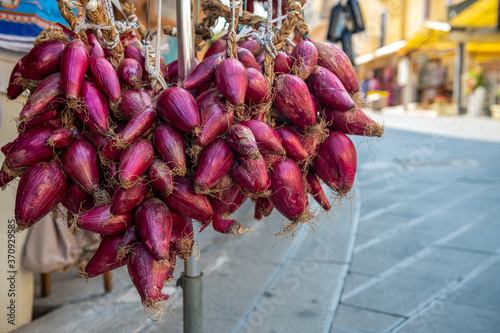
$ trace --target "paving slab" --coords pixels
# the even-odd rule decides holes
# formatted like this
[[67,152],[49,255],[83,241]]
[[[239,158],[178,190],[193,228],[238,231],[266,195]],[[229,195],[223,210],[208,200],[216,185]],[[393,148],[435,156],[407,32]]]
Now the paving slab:
[[392,315],[361,308],[353,308],[353,307],[341,304],[337,311],[335,319],[335,324],[344,328],[365,332],[382,332],[400,322],[404,317]]

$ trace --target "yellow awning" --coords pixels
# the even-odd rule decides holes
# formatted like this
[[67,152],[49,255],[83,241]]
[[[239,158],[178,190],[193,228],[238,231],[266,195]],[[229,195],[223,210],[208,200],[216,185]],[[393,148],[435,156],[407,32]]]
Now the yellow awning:
[[497,26],[498,18],[498,0],[478,0],[469,7],[461,12],[456,16],[450,20],[450,25],[457,27],[493,27]]
[[404,48],[404,51],[407,52],[415,50],[430,49],[438,49],[440,50],[449,48],[454,46],[455,44],[449,41],[448,38],[449,32],[427,28],[423,28],[423,29],[416,33],[412,38],[408,40],[407,44]]

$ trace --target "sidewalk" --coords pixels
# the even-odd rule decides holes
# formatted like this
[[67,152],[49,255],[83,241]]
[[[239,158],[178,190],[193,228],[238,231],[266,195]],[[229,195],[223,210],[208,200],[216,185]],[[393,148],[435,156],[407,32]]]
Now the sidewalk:
[[[386,135],[380,140],[352,137],[358,149],[358,173],[353,203],[345,201],[340,209],[335,210],[339,216],[325,216],[319,229],[313,234],[307,226],[297,240],[282,240],[276,244],[273,234],[278,231],[281,218],[276,214],[262,222],[253,222],[253,208],[247,204],[238,213],[237,219],[247,227],[255,227],[254,231],[236,237],[207,232],[201,233],[202,265],[204,273],[204,332],[496,332],[500,326],[499,308],[500,236],[499,212],[500,208],[500,123],[490,119],[438,118],[425,113],[400,114],[393,110],[385,114]],[[172,284],[165,288],[174,292],[174,299],[159,323],[150,321],[145,315],[136,292],[124,269],[115,272],[115,291],[104,296],[100,280],[91,281],[93,296],[81,299],[67,299],[65,305],[21,328],[16,332],[182,332],[182,292]],[[81,291],[86,287],[81,277],[77,282]],[[53,285],[53,293],[57,293],[58,285]],[[174,275],[179,276],[182,266]]]

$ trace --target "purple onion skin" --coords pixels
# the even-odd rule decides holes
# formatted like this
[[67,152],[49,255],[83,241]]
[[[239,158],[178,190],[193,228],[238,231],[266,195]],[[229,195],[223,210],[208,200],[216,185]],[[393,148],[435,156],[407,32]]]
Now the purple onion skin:
[[311,41],[305,40],[298,43],[293,49],[291,54],[292,64],[293,67],[297,67],[297,75],[305,80],[311,74],[318,62],[318,50],[314,44]]
[[275,154],[277,155],[283,153],[284,148],[281,143],[281,138],[279,134],[272,128],[264,122],[259,120],[251,120],[241,123],[246,126],[251,130],[255,137],[259,151],[263,154]]
[[331,209],[331,206],[327,198],[321,185],[319,177],[311,171],[309,171],[307,175],[307,181],[309,185],[311,195],[320,205],[323,209],[327,210],[327,211]]
[[43,125],[31,128],[19,136],[10,147],[4,163],[10,170],[17,170],[29,167],[37,163],[50,160],[53,156],[53,149],[47,142],[53,131],[51,127]]
[[125,230],[121,236],[121,240],[120,247],[133,246],[140,242],[141,241],[139,235],[137,234],[137,230],[135,225],[132,225]]
[[191,256],[192,252],[192,248],[194,243],[193,238],[194,234],[193,228],[192,219],[184,215],[172,213],[173,223],[171,238],[171,253],[178,256],[182,260],[186,260]]
[[73,39],[66,47],[63,52],[61,62],[61,72],[63,80],[63,84],[67,100],[68,99],[77,99],[79,95],[85,75],[87,71],[89,60],[89,53],[87,47],[81,39]]
[[218,53],[225,52],[227,48],[227,35],[224,35],[217,40],[211,45],[207,51],[204,56],[204,60],[211,56]]
[[226,52],[221,52],[204,59],[188,76],[182,84],[182,87],[188,90],[192,90],[197,88],[203,85],[213,81],[215,77],[216,70],[222,61],[226,58]]
[[129,188],[125,188],[122,186],[118,185],[113,195],[110,208],[110,212],[114,215],[122,214],[128,211],[131,211],[138,207],[146,198],[148,194],[149,188],[147,184],[146,180],[142,179]]
[[76,115],[85,125],[88,130],[97,134],[106,134],[109,130],[109,109],[106,97],[100,89],[93,83],[89,81],[84,81],[81,90],[80,95],[85,105],[85,109],[77,108],[74,110]]
[[186,157],[184,141],[182,135],[174,128],[165,124],[160,124],[155,130],[153,134],[153,146],[160,156],[175,173],[182,176],[186,173],[187,160]]
[[99,41],[96,37],[92,32],[91,30],[87,30],[86,33],[89,44],[90,42],[91,48],[89,52],[89,56],[100,57],[104,58],[105,54],[102,46]]
[[86,192],[80,187],[72,181],[68,181],[68,187],[66,193],[61,202],[62,205],[71,213],[76,215],[89,210],[93,208],[95,204],[93,199],[91,195]]
[[282,74],[275,81],[274,87],[276,92],[274,103],[275,108],[287,118],[302,128],[305,128],[316,123],[316,115],[313,102],[310,95],[308,87],[304,81],[295,75],[287,74]]
[[148,170],[148,179],[153,188],[163,194],[167,196],[172,193],[174,187],[172,171],[165,162],[160,159],[155,159],[152,163]]
[[16,176],[9,173],[4,170],[0,169],[0,188],[2,188],[16,178]]
[[384,131],[383,127],[370,118],[358,107],[353,111],[345,112],[332,109],[333,108],[326,107],[324,111],[324,116],[330,129],[339,131],[348,134],[367,136],[374,136],[381,137]]
[[247,68],[248,78],[248,85],[245,96],[245,103],[250,104],[248,103],[258,104],[265,103],[269,101],[271,97],[271,94],[268,83],[261,71],[253,68]]
[[352,142],[343,132],[331,131],[329,137],[321,144],[316,158],[314,159],[312,169],[331,189],[342,195],[346,193],[352,188],[356,174],[357,158],[355,146]]
[[260,67],[257,62],[254,55],[253,56],[252,52],[244,48],[238,47],[237,50],[237,58],[247,69],[252,68],[256,69],[256,70],[260,71]]
[[230,209],[231,203],[235,200],[237,196],[240,192],[240,185],[227,173],[214,187],[214,189],[217,190],[210,198],[211,203],[214,211],[214,216],[224,216]]
[[236,196],[234,200],[229,206],[229,210],[227,214],[231,214],[235,212],[248,198],[241,190]]
[[196,102],[200,111],[214,103],[219,102],[223,102],[223,97],[220,93],[216,88],[212,88],[200,94],[196,97]]
[[252,39],[248,39],[248,40],[240,44],[239,43],[239,47],[249,50],[254,56],[255,57],[262,53],[263,49],[257,42],[256,40]]
[[268,217],[271,213],[273,211],[274,207],[268,198],[262,197],[255,199],[255,212],[254,216],[257,220],[261,220],[264,217]]
[[122,80],[133,88],[137,90],[140,86],[143,73],[141,64],[137,60],[130,58],[125,58],[120,64],[118,68],[118,72]]
[[240,154],[248,157],[253,159],[257,159],[261,157],[257,143],[255,137],[250,128],[241,123],[232,125],[227,134],[227,142],[231,148]]
[[16,196],[15,215],[16,221],[19,226],[25,227],[29,227],[38,221],[47,214],[59,204],[65,195],[68,186],[67,179],[58,162],[41,162],[29,168],[22,176],[19,183]]
[[63,153],[62,160],[63,169],[70,179],[74,181],[77,185],[91,195],[99,187],[99,174],[96,148],[89,142],[85,140],[76,140],[66,148]]
[[135,181],[139,177],[148,169],[152,162],[154,157],[154,150],[151,142],[143,139],[137,141],[127,148],[124,151],[120,159],[118,179],[123,183],[127,183]]
[[16,83],[17,79],[22,77],[21,71],[22,65],[23,62],[26,56],[25,56],[17,62],[12,71],[9,80],[9,84],[7,88],[7,94],[8,98],[12,100],[17,98],[25,89],[24,88],[21,84]]
[[193,96],[186,90],[180,87],[172,87],[165,90],[160,94],[157,105],[157,110],[161,119],[184,132],[192,132],[195,128],[200,126],[200,116],[196,102]]
[[149,198],[138,207],[135,212],[135,223],[137,231],[144,245],[150,252],[153,257],[156,261],[165,260],[169,258],[169,246],[173,223],[172,214],[165,203],[161,200],[157,198]]
[[63,104],[64,91],[60,86],[60,82],[62,81],[62,77],[61,73],[56,73],[46,77],[35,89],[20,113],[21,120],[26,121],[31,121],[34,117],[39,116],[50,110],[58,107]]
[[129,145],[135,141],[155,122],[157,113],[155,108],[151,105],[148,105],[136,113],[134,115],[127,124],[125,128],[119,133],[118,137],[125,145]]
[[201,112],[201,133],[194,139],[197,145],[204,147],[216,140],[220,136],[224,135],[233,123],[234,119],[234,113],[233,109],[229,109],[226,111],[222,104],[216,102],[200,110]]
[[119,118],[123,120],[130,120],[135,113],[140,110],[144,107],[151,104],[151,96],[147,92],[139,90],[128,89],[123,91],[121,97],[121,101],[118,110],[119,114]]
[[356,106],[350,95],[346,90],[338,76],[327,69],[318,65],[308,78],[308,85],[312,93],[317,97],[319,101],[337,110],[346,111],[354,109]]
[[355,93],[359,91],[359,82],[355,70],[346,54],[339,48],[333,44],[321,42],[314,42],[319,54],[318,65],[326,68],[339,77],[348,93]]
[[123,266],[127,264],[127,256],[123,257],[125,258],[118,259],[118,252],[120,244],[122,240],[122,235],[120,234],[115,235],[105,236],[102,240],[92,258],[90,259],[85,268],[85,271],[90,278],[95,277]]
[[61,71],[61,61],[62,55],[67,43],[57,40],[46,40],[33,47],[24,60],[22,66],[21,72],[23,77],[32,80],[42,80],[48,76]]
[[278,161],[274,166],[273,170],[270,175],[272,193],[269,199],[273,206],[284,216],[288,219],[293,221],[301,217],[307,210],[308,201],[303,182],[302,175],[299,168],[295,162],[288,158],[283,161]]
[[53,131],[48,140],[48,144],[57,149],[61,149],[66,147],[71,143],[75,136],[73,132],[70,129],[62,127],[57,129]]
[[208,198],[202,194],[198,194],[194,191],[192,181],[187,178],[181,177],[176,177],[174,180],[174,191],[170,195],[165,197],[164,195],[160,194],[162,198],[167,204],[170,209],[176,212],[190,217],[191,218],[201,222],[209,221],[213,215],[213,209]]
[[177,60],[174,60],[174,61],[168,64],[167,67],[167,74],[164,78],[168,81],[166,82],[172,82],[173,79],[177,77],[178,77],[178,69],[179,69]]
[[221,62],[221,63],[218,67],[215,74],[215,80],[217,88],[226,99],[233,105],[239,106],[244,105],[245,95],[248,85],[248,74],[244,65],[238,60],[232,58],[228,58]]
[[292,65],[292,61],[288,55],[284,52],[283,51],[279,51],[277,56],[275,60],[274,69],[276,75],[289,74],[291,71]]
[[226,141],[219,139],[208,146],[204,149],[199,157],[194,179],[194,187],[196,192],[201,193],[208,191],[212,187],[220,181],[223,177],[229,173],[234,159],[234,154]]
[[[132,45],[129,45],[125,47],[124,52],[124,57],[126,58],[130,58],[134,59],[145,66],[145,56],[137,47]],[[144,68],[143,66],[143,70],[144,72]]]
[[102,235],[114,235],[122,232],[134,223],[134,219],[133,212],[129,211],[118,215],[112,215],[110,212],[110,205],[103,205],[94,208],[78,216],[77,221],[77,225],[82,229]]
[[97,57],[90,57],[89,60],[88,73],[89,77],[93,83],[99,87],[102,91],[108,98],[111,105],[116,102],[121,98],[121,93],[120,80],[118,74],[111,63],[105,58]]
[[36,117],[29,121],[20,123],[18,129],[21,132],[27,131],[27,130],[36,126],[43,125],[48,121],[51,120],[58,119],[61,112],[57,109],[49,111],[48,111],[37,117]]
[[154,260],[147,248],[141,244],[137,244],[129,255],[127,266],[129,275],[141,298],[142,303],[147,306],[151,306],[157,302],[161,302],[168,299],[169,295],[161,293],[165,281],[168,276],[170,265],[163,265]]
[[108,137],[106,138],[105,138],[103,143],[102,146],[99,146],[99,152],[101,156],[102,157],[112,161],[119,161],[123,152],[122,148],[115,147],[117,141],[112,138]]
[[301,141],[299,134],[291,128],[287,126],[283,126],[276,129],[282,140],[282,146],[284,147],[287,156],[297,161],[299,161],[307,158],[308,154]]
[[266,165],[263,157],[255,160],[244,156],[238,156],[235,160],[232,171],[232,176],[245,192],[257,194],[267,191],[270,185],[269,177]]
[[0,148],[1,152],[5,155],[7,155],[8,152],[14,143],[15,142],[9,142]]

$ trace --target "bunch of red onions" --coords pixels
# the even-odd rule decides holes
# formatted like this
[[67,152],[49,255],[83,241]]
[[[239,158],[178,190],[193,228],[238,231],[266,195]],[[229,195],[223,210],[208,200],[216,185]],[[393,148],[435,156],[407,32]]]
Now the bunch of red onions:
[[249,197],[255,202],[255,217],[259,219],[270,215],[273,208],[295,224],[310,219],[308,193],[327,211],[331,206],[321,185],[322,181],[342,197],[353,187],[356,168],[356,150],[347,134],[381,136],[383,129],[357,107],[352,96],[360,90],[355,72],[345,54],[335,46],[305,39],[290,50],[279,52],[274,67],[276,77],[271,88],[263,74],[264,53],[255,40],[241,42],[235,59],[226,57],[226,39],[220,38],[207,52],[205,58],[184,81],[178,83],[177,62],[162,66],[161,72],[167,82],[176,83],[163,90],[153,89],[146,71],[144,53],[132,44],[125,47],[125,58],[115,69],[96,37],[88,31],[88,42],[75,37],[68,43],[57,40],[47,40],[37,45],[14,67],[8,89],[9,98],[16,99],[25,89],[24,83],[38,81],[19,117],[19,137],[1,148],[6,157],[0,175],[0,187],[20,176],[16,199],[15,216],[20,229],[30,227],[60,204],[68,210],[70,227],[83,229],[102,235],[102,243],[85,268],[85,272],[90,278],[125,265],[145,305],[152,307],[169,297],[161,292],[165,280],[172,276],[176,258],[186,259],[192,253],[193,219],[200,222],[202,230],[211,224],[214,230],[227,234],[237,234],[248,230],[229,216]]

